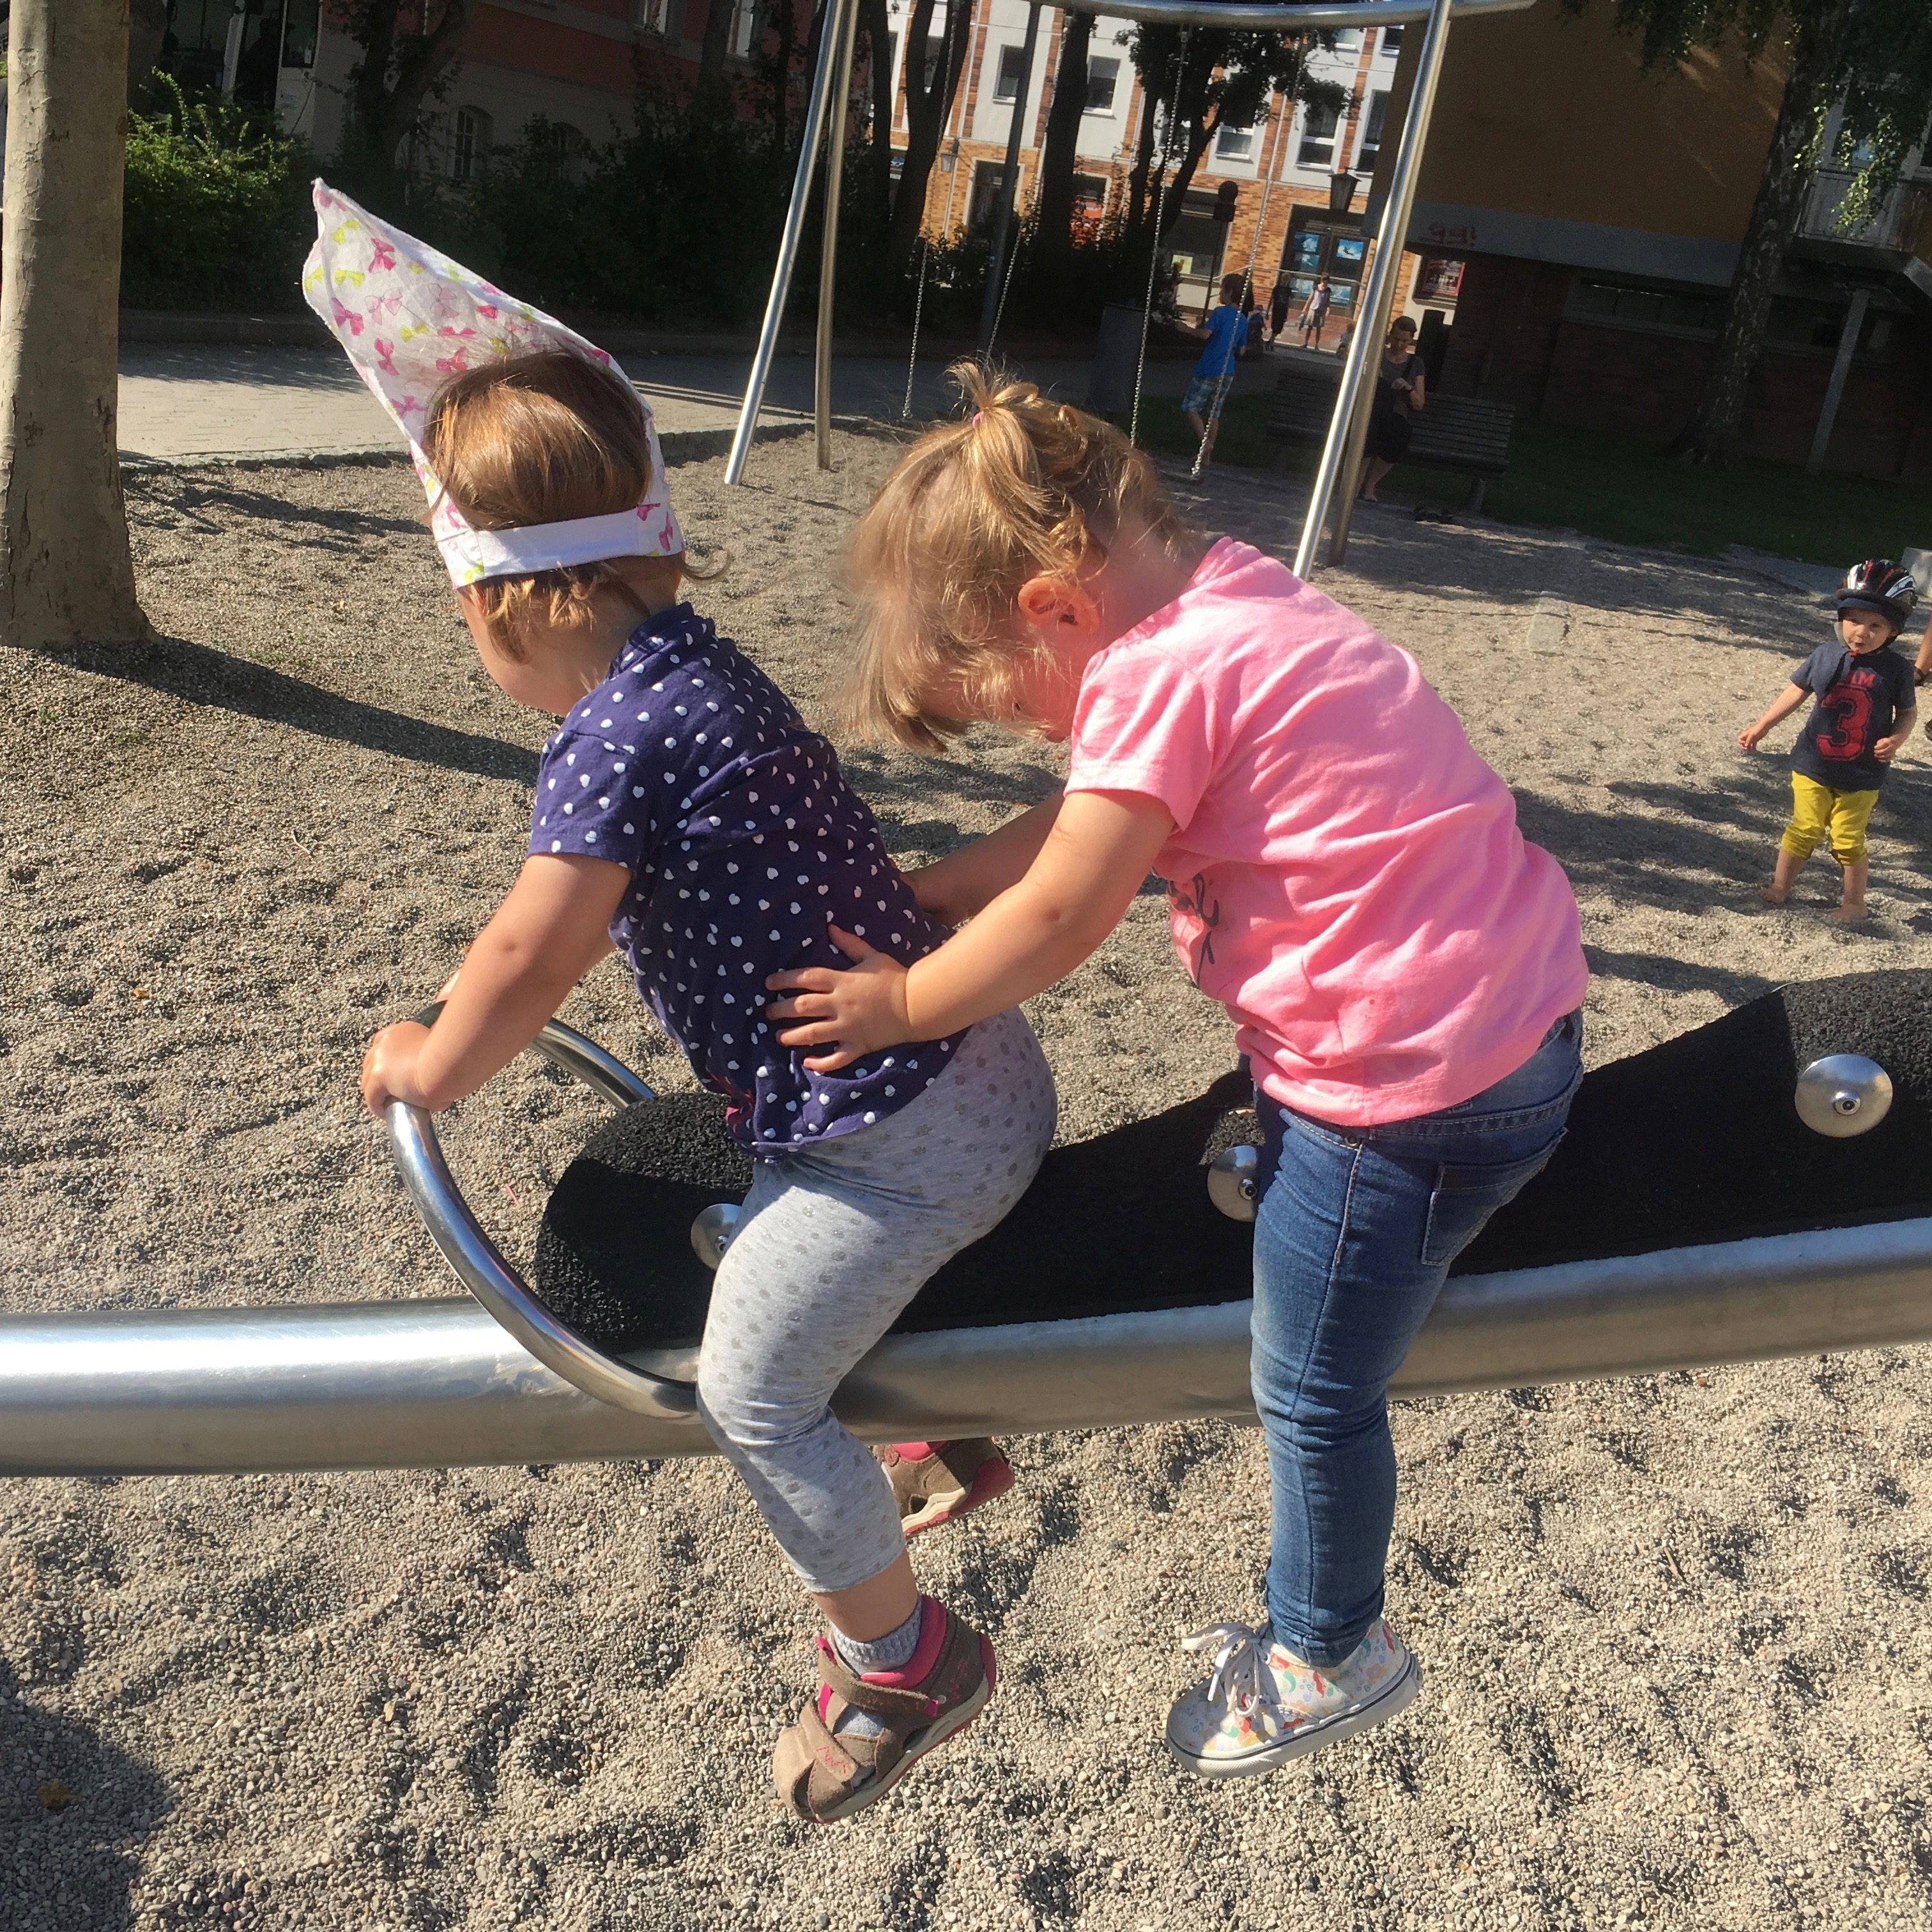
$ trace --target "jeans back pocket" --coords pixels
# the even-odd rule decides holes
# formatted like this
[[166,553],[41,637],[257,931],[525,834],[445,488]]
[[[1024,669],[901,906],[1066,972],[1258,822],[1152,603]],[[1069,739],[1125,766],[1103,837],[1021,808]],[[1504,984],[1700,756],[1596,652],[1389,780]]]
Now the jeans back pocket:
[[1510,1201],[1548,1162],[1564,1135],[1560,1130],[1546,1148],[1531,1156],[1500,1163],[1440,1165],[1431,1194],[1420,1258],[1426,1266],[1448,1268],[1480,1232],[1493,1213]]

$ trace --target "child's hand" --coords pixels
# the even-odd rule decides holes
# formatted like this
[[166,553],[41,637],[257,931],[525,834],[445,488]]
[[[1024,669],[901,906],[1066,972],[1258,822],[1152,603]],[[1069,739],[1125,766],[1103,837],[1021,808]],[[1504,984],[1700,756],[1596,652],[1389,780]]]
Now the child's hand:
[[1904,741],[1904,734],[1880,737],[1873,746],[1873,754],[1880,763],[1890,763]]
[[910,1040],[905,1000],[906,969],[860,938],[833,926],[830,930],[833,940],[855,964],[849,971],[812,967],[772,974],[764,983],[770,992],[794,993],[797,997],[772,1002],[766,1010],[773,1019],[806,1022],[778,1034],[778,1043],[788,1048],[831,1045],[836,1050],[803,1061],[807,1071],[835,1072],[869,1053]]
[[1738,734],[1738,742],[1742,748],[1748,752],[1755,750],[1766,735],[1764,729],[1758,725],[1753,725]]
[[417,1107],[428,1105],[416,1080],[416,1066],[422,1047],[430,1037],[429,1029],[412,1020],[393,1024],[378,1031],[366,1048],[361,1072],[361,1094],[369,1111],[380,1120],[392,1100]]

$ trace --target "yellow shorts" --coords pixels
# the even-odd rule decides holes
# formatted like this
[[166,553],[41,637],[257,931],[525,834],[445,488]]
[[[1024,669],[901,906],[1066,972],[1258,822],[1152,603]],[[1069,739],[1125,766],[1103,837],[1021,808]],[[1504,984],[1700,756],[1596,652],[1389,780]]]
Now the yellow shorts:
[[1796,770],[1791,774],[1794,810],[1780,841],[1781,850],[1800,860],[1808,858],[1821,841],[1828,837],[1830,851],[1841,865],[1851,866],[1864,859],[1866,854],[1865,826],[1879,796],[1878,790],[1840,790],[1833,789]]

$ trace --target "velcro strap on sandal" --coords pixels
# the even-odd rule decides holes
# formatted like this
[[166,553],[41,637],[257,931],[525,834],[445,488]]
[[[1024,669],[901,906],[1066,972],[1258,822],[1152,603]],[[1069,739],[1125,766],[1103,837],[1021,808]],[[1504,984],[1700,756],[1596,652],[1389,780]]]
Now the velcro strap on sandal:
[[925,1693],[877,1684],[866,1681],[850,1670],[831,1642],[822,1637],[817,1640],[821,1654],[821,1679],[844,1703],[900,1725],[921,1724],[938,1714],[939,1705]]
[[809,1820],[820,1818],[826,1808],[850,1788],[862,1767],[844,1750],[819,1717],[816,1699],[806,1706],[797,1722],[782,1732],[774,1754],[773,1774],[779,1793],[799,1815]]

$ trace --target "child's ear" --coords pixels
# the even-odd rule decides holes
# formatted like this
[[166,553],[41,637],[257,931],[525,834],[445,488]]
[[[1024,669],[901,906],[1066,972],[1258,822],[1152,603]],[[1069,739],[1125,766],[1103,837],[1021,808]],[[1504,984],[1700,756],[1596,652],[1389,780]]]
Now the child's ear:
[[1097,605],[1083,587],[1059,578],[1042,575],[1030,578],[1021,587],[1016,601],[1019,615],[1030,628],[1054,635],[1069,626],[1083,631],[1091,628],[1097,619]]

